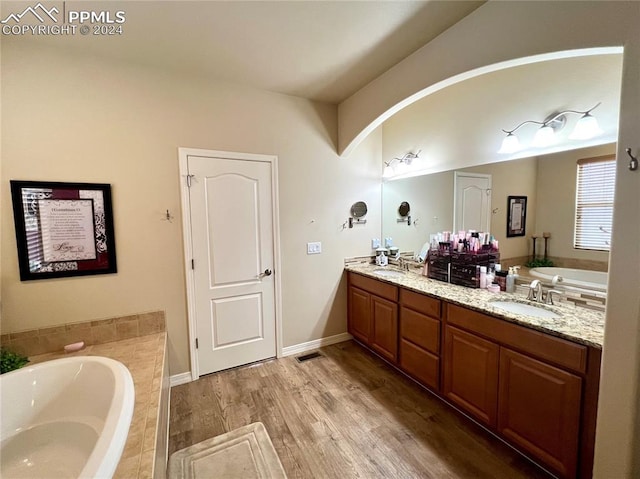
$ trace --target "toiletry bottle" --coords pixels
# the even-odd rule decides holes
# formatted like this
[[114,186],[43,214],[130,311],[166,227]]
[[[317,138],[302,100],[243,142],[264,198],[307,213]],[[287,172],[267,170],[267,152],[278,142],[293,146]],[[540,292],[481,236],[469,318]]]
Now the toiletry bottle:
[[507,271],[496,271],[495,280],[496,284],[497,282],[500,288],[500,291],[506,291],[507,287],[507,277],[508,275]]
[[512,267],[508,267],[508,274],[506,280],[506,292],[510,293],[514,293],[515,291],[515,276],[514,271]]
[[485,288],[488,288],[494,281],[495,276],[493,268],[490,266],[486,274],[486,284]]
[[487,283],[487,270],[486,266],[480,266],[480,283],[479,287],[482,289],[486,289],[488,284]]

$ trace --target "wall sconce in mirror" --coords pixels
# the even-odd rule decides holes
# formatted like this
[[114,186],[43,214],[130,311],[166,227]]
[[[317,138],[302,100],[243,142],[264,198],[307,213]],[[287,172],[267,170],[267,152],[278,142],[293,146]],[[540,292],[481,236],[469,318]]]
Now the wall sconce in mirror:
[[393,176],[402,174],[407,172],[410,168],[414,159],[419,158],[420,150],[416,153],[408,152],[401,157],[403,158],[394,158],[389,161],[384,161],[385,165],[383,173],[383,178],[389,178]]
[[408,224],[406,225],[411,225],[410,205],[407,201],[403,201],[400,205],[398,209],[398,213],[400,217],[401,218],[397,218],[397,223],[402,223],[406,222]]
[[368,209],[366,203],[362,201],[358,201],[352,205],[350,212],[351,212],[351,216],[348,219],[348,224],[349,228],[353,228],[353,224],[366,224],[366,220],[362,219],[367,213]]
[[585,140],[593,138],[603,133],[595,117],[590,113],[602,103],[599,102],[593,107],[585,111],[566,110],[552,114],[543,121],[528,120],[521,123],[511,130],[501,130],[508,135],[504,138],[498,153],[503,154],[514,153],[524,148],[515,133],[519,128],[526,124],[532,123],[540,126],[536,132],[532,142],[532,147],[544,147],[552,145],[557,139],[556,133],[564,128],[567,122],[567,113],[574,113],[582,115],[576,124],[572,132],[568,138],[572,140]]

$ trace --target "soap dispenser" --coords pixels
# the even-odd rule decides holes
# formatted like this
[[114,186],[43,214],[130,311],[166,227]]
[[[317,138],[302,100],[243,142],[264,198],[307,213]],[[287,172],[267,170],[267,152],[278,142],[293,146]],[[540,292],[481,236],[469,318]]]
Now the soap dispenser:
[[506,278],[506,292],[510,293],[514,293],[515,291],[515,279],[516,277],[515,272],[513,267],[509,267],[508,270],[508,274]]

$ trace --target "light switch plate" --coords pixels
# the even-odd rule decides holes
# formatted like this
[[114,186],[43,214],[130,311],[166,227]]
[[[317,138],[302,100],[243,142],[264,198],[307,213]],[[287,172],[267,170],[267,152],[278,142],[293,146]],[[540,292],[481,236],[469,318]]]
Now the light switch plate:
[[307,244],[307,253],[308,255],[315,254],[320,254],[322,251],[322,247],[321,242],[310,242],[308,243]]
[[380,239],[378,238],[373,238],[371,241],[371,247],[372,249],[376,249],[380,247]]

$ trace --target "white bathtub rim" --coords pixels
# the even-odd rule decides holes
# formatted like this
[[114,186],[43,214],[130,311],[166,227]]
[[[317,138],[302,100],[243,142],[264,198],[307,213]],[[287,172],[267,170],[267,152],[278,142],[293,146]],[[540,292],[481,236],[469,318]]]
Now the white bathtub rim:
[[549,267],[536,267],[529,270],[530,275],[539,278],[551,281],[554,275],[558,275],[562,277],[563,281],[557,284],[558,287],[574,287],[602,292],[606,292],[607,288],[607,282],[603,283],[598,283],[591,281],[585,281],[571,278],[571,274],[575,274],[578,275],[585,272],[592,273],[598,273],[599,277],[601,275],[608,279],[608,274],[609,273],[591,270],[584,270],[573,268]]
[[[78,478],[112,478],[119,463],[127,439],[135,404],[135,390],[133,381],[130,371],[120,362],[109,358],[96,356],[80,356],[89,359],[99,358],[99,362],[109,364],[122,375],[116,375],[114,395],[114,400],[111,405],[109,415],[115,410],[114,420],[105,422],[103,431]],[[104,454],[99,454],[99,451],[104,451]]]
[[[78,365],[77,375],[84,364],[88,362],[105,365],[114,376],[114,388],[112,398],[102,430],[78,478],[111,478],[116,470],[126,442],[133,414],[135,402],[135,389],[130,371],[120,362],[106,357],[96,356],[76,356],[71,357],[56,359],[39,363],[6,373],[1,376],[3,387],[7,387],[6,380],[11,381],[16,375],[30,375],[68,363]],[[3,441],[12,436],[2,438]]]

